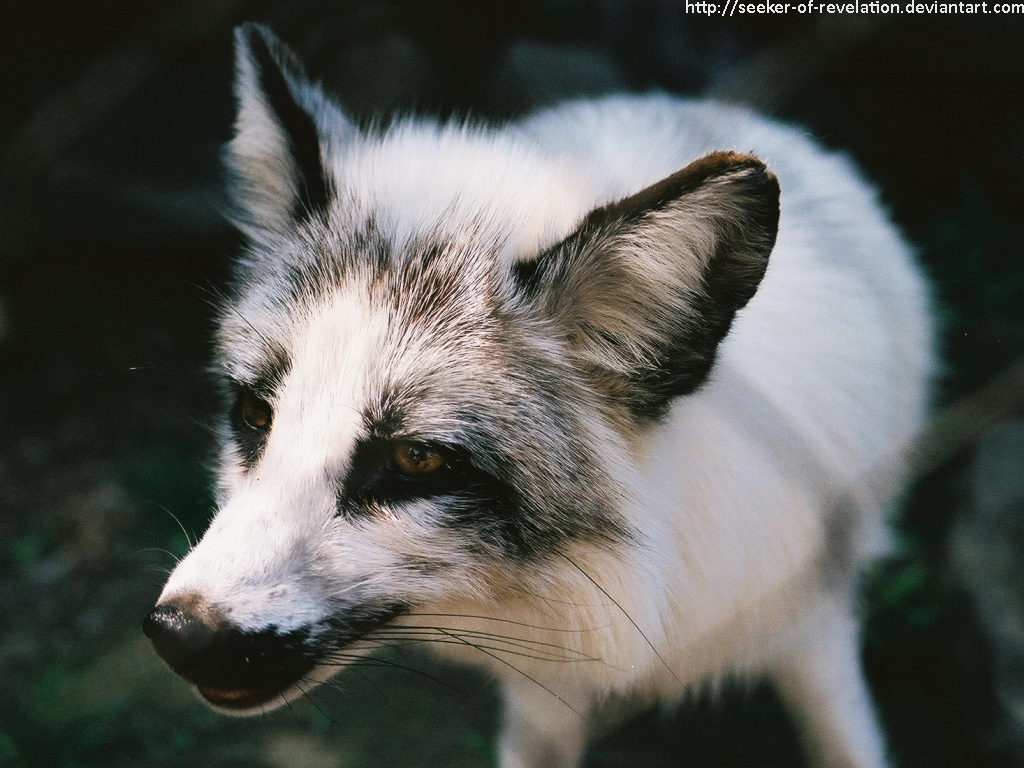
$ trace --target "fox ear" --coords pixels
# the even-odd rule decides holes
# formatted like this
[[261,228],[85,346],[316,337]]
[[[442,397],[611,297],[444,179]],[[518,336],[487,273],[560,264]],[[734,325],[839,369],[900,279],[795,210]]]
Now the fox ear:
[[[255,24],[245,24],[235,29],[236,58],[235,93],[238,105],[234,137],[227,147],[225,159],[229,175],[230,192],[239,226],[246,235],[257,238],[264,232],[280,232],[326,210],[331,194],[330,180],[324,166],[324,151],[337,135],[351,129],[347,120],[325,99],[318,86],[309,83],[296,56],[266,28]],[[332,136],[323,136],[325,126],[332,131]]]
[[591,212],[571,235],[533,261],[516,265],[519,287],[563,333],[580,366],[616,404],[624,405],[636,420],[656,419],[664,414],[672,398],[692,392],[708,377],[719,344],[730,328],[735,313],[752,298],[763,276],[776,238],[779,214],[778,179],[757,158],[723,151],[705,157],[641,192]]

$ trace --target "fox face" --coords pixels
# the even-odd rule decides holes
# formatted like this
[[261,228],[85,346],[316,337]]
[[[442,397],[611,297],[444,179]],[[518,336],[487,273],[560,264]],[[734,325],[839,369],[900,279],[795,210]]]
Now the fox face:
[[[641,523],[645,492],[636,448],[662,421],[675,400],[699,391],[712,371],[719,344],[762,281],[775,240],[779,214],[779,182],[759,159],[729,152],[712,153],[653,183],[610,198],[512,130],[401,121],[381,133],[362,133],[306,79],[294,57],[263,28],[247,25],[236,33],[238,122],[227,156],[238,225],[248,241],[219,320],[216,357],[226,407],[220,424],[219,509],[203,539],[176,568],[144,626],[159,655],[213,706],[242,714],[274,708],[353,659],[395,639],[421,637],[454,616],[502,622],[522,605],[563,597],[563,622],[583,624],[581,596],[604,592],[591,575],[596,562],[612,563],[607,579],[628,584],[651,576],[637,565],[657,544],[658,533]],[[496,638],[490,654],[514,650]]]

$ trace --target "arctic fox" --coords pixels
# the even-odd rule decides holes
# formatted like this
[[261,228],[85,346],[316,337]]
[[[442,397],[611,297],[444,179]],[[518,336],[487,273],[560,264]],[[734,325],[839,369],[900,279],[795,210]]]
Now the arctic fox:
[[499,128],[409,119],[362,131],[304,75],[293,55],[265,28],[247,24],[236,31],[237,131],[226,152],[237,224],[247,241],[215,340],[226,403],[218,471],[219,511],[200,543],[179,563],[143,627],[161,657],[219,711],[246,714],[272,710],[387,642],[423,642],[444,655],[484,666],[503,683],[504,711],[499,747],[502,768],[566,768],[580,764],[594,709],[610,700],[667,701],[725,677],[768,675],[792,710],[813,760],[823,766],[884,766],[884,747],[860,669],[854,592],[860,567],[886,549],[885,510],[898,484],[881,481],[922,424],[934,359],[926,289],[906,245],[848,159],[820,148],[802,133],[736,107],[659,95],[621,96],[564,104]]

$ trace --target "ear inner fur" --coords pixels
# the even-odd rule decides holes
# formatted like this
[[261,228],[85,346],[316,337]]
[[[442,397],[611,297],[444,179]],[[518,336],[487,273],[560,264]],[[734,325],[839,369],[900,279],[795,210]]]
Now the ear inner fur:
[[[779,211],[778,180],[757,157],[717,151],[640,192],[592,211],[570,236],[532,262],[516,266],[516,278],[529,297],[560,324],[581,362],[612,403],[624,404],[634,419],[647,420],[662,416],[672,398],[693,392],[706,378],[714,362],[717,345],[727,333],[735,313],[752,298],[764,274],[777,231]],[[625,316],[640,318],[636,329],[618,321]]]
[[325,169],[322,162],[318,132],[313,118],[297,101],[288,82],[289,75],[293,80],[302,77],[302,67],[293,53],[269,32],[254,24],[240,26],[240,36],[246,43],[259,70],[259,85],[269,108],[287,139],[296,172],[295,184],[297,193],[292,214],[298,224],[326,209],[330,196]]

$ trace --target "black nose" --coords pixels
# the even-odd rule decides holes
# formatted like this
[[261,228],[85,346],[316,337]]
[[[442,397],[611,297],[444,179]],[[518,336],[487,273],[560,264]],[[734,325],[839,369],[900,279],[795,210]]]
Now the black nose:
[[217,635],[217,629],[195,613],[183,609],[173,604],[165,604],[154,607],[143,621],[143,630],[158,654],[175,672],[185,675],[207,656]]

